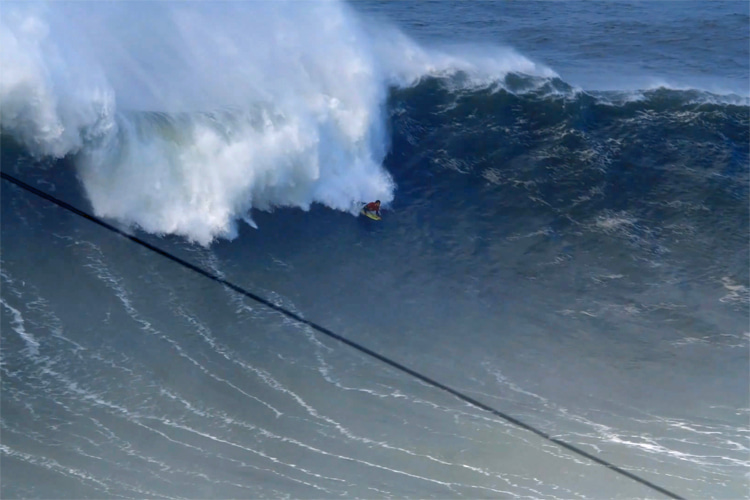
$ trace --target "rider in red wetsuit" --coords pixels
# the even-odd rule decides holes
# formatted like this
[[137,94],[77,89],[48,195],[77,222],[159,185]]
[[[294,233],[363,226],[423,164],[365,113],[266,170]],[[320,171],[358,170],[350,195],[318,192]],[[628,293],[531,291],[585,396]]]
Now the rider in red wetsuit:
[[367,204],[363,207],[363,210],[370,212],[374,212],[376,215],[381,216],[380,211],[380,200],[376,200],[375,202],[371,202]]

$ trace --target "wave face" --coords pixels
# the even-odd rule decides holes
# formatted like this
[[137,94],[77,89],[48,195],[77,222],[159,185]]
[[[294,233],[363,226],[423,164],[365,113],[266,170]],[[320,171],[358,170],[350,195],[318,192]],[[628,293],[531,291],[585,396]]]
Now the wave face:
[[[389,8],[446,44],[428,47],[337,2],[123,3],[5,4],[0,22],[1,169],[72,204],[127,225],[155,234],[138,234],[161,249],[537,428],[687,498],[743,498],[748,490],[749,359],[750,107],[747,96],[711,93],[706,85],[644,87],[619,78],[632,67],[610,54],[627,51],[627,61],[661,58],[677,76],[696,43],[672,36],[697,29],[714,66],[691,60],[695,74],[725,65],[712,49],[746,37],[747,14],[723,18],[729,4],[617,3],[429,2],[378,2],[369,5],[375,13]],[[396,372],[254,302],[8,183],[2,181],[0,289],[1,496],[11,498],[92,497],[390,497],[649,498],[655,492]],[[482,40],[515,33],[519,46],[548,47],[546,61],[574,46],[584,25],[587,43],[550,70],[506,48],[446,43],[476,28]],[[356,202],[378,197],[388,203],[381,222],[351,216]],[[564,77],[565,65],[601,74],[607,86],[579,88],[581,73]],[[742,50],[726,50],[742,69]]]
[[2,19],[3,71],[0,93],[3,131],[38,156],[76,155],[77,170],[96,213],[154,233],[174,233],[206,245],[217,236],[232,238],[236,233],[235,220],[242,218],[254,226],[249,210],[288,206],[306,209],[313,203],[356,213],[359,202],[379,198],[386,204],[393,199],[394,182],[381,165],[389,146],[384,107],[390,85],[407,85],[426,74],[445,74],[460,70],[484,79],[515,70],[542,75],[555,74],[508,50],[464,52],[426,51],[394,29],[364,24],[343,2],[226,4],[196,3],[132,3],[11,5]]
[[603,210],[653,210],[662,203],[691,204],[719,217],[715,209],[728,204],[743,208],[736,203],[748,197],[748,154],[749,98],[733,95],[718,95],[699,90],[657,89],[637,91],[581,91],[556,78],[541,79],[510,73],[502,81],[481,88],[457,90],[445,79],[425,79],[418,86],[393,92],[390,103],[394,129],[392,169],[412,171],[415,196],[421,196],[426,172],[432,183],[455,182],[457,175],[487,196],[470,200],[473,212],[483,210],[476,204],[485,198],[495,211],[529,209],[573,217],[590,215]]

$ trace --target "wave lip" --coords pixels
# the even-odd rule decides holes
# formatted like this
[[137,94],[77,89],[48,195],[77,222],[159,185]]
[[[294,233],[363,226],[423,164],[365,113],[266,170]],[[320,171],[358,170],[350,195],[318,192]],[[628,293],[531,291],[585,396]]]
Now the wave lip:
[[425,48],[391,26],[362,20],[345,3],[336,1],[308,3],[280,1],[271,3],[145,3],[80,3],[12,4],[0,19],[0,65],[0,129],[35,155],[59,157],[75,155],[79,176],[95,213],[156,234],[177,234],[205,245],[219,237],[234,238],[240,219],[254,226],[251,210],[291,207],[307,210],[314,202],[355,215],[360,202],[379,199],[387,206],[394,198],[396,185],[382,164],[390,148],[388,101],[393,87],[420,91],[422,82],[434,80],[454,97],[479,89],[524,94],[540,99],[573,98],[585,93],[603,103],[622,104],[633,100],[748,105],[748,98],[689,90],[646,90],[629,93],[585,91],[572,87],[551,69],[505,47],[456,45]]
[[0,44],[4,49],[0,54],[0,108],[0,130],[28,147],[31,153],[40,156],[62,157],[83,147],[85,138],[111,133],[114,123],[115,96],[112,90],[102,79],[102,75],[76,58],[65,53],[65,48],[54,41],[49,25],[44,22],[36,7],[27,12],[8,7],[0,19]]
[[422,47],[392,27],[379,23],[363,23],[350,7],[339,1],[308,3],[282,1],[271,3],[208,3],[87,4],[14,4],[0,22],[0,40],[3,44],[0,104],[3,108],[2,130],[37,155],[59,157],[74,154],[84,188],[97,214],[158,234],[174,233],[206,245],[217,237],[234,238],[237,219],[253,224],[250,210],[295,207],[307,210],[313,202],[354,214],[359,203],[377,198],[386,205],[394,198],[395,184],[381,164],[389,148],[385,107],[390,86],[413,86],[426,76],[440,77],[459,87],[474,87],[502,81],[509,73],[524,73],[544,79],[556,74],[509,49],[493,47]]
[[252,223],[249,210],[289,206],[307,209],[313,202],[354,213],[357,202],[377,198],[387,203],[393,199],[394,183],[381,165],[388,148],[384,108],[388,85],[357,20],[343,3],[330,2],[300,5],[292,1],[269,4],[145,4],[135,7],[124,4],[47,4],[14,6],[0,24],[0,38],[4,46],[0,87],[2,129],[38,157],[76,155],[80,176],[96,213],[156,233],[176,233],[206,245],[216,237],[234,237],[238,217]]

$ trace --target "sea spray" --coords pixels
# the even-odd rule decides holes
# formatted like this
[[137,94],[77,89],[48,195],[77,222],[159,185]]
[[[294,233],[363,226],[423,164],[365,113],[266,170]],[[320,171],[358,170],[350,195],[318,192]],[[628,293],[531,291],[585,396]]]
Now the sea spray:
[[335,1],[303,3],[282,1],[243,3],[123,3],[9,4],[0,26],[3,47],[1,85],[2,129],[37,155],[75,155],[79,176],[96,214],[157,234],[178,234],[205,245],[217,237],[234,238],[237,219],[253,224],[251,210],[296,207],[307,210],[313,202],[356,214],[359,203],[378,198],[387,205],[394,198],[395,184],[381,165],[389,147],[385,105],[389,87],[411,85],[426,75],[462,75],[475,83],[501,79],[507,73],[517,71],[549,78],[555,74],[506,48],[422,48],[394,28],[360,18],[345,3]]

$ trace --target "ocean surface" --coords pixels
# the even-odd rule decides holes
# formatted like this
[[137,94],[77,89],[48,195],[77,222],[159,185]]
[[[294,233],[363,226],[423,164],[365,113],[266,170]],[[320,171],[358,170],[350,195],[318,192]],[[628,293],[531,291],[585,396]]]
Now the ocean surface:
[[[749,2],[322,1],[310,2],[4,2],[0,4],[1,271],[0,306],[0,496],[4,498],[715,498],[746,499],[750,488],[750,43]],[[110,225],[109,229],[14,182],[15,178]],[[357,216],[363,202],[383,201],[383,221]]]

